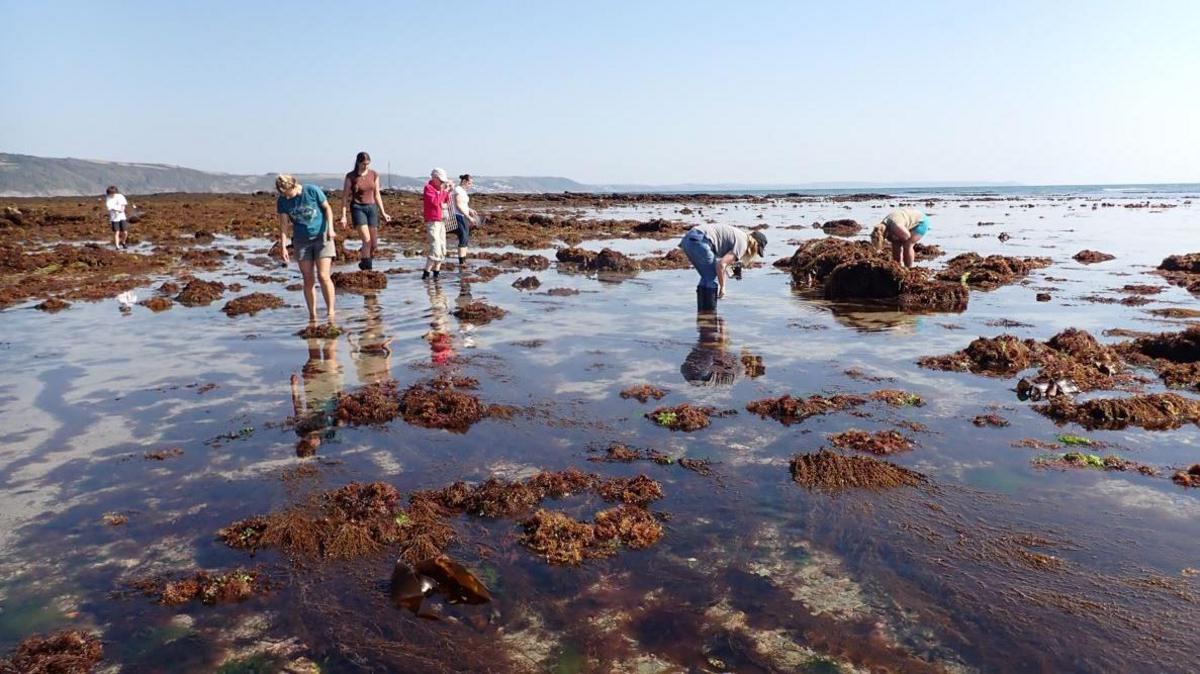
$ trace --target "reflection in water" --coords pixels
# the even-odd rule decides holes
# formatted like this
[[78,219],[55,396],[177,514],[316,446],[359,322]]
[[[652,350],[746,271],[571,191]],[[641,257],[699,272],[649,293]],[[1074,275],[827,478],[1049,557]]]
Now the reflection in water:
[[293,374],[291,378],[291,392],[295,421],[295,431],[300,438],[296,446],[296,455],[302,457],[313,456],[324,440],[333,438],[336,420],[335,415],[336,400],[342,388],[342,370],[337,361],[336,339],[307,339],[308,357],[299,375]]
[[[440,281],[434,280],[425,284],[430,304],[430,330],[423,336],[430,345],[431,361],[435,364],[444,364],[454,356],[453,342],[449,326],[449,315],[450,311],[448,301],[442,289]],[[467,296],[468,303],[470,295],[468,291]],[[463,287],[469,287],[464,282]]]
[[685,380],[692,384],[704,386],[710,385],[725,386],[733,384],[737,379],[740,363],[739,358],[727,349],[729,340],[725,327],[725,321],[716,312],[700,311],[696,315],[697,343],[685,357],[680,369]]
[[838,323],[861,332],[897,331],[914,334],[920,326],[920,316],[897,310],[894,304],[861,302],[831,301],[824,300],[821,296],[819,288],[793,283],[791,289],[792,297],[804,304],[828,309]]
[[352,347],[351,355],[360,384],[367,384],[385,381],[391,378],[391,361],[392,351],[390,345],[392,338],[386,334],[382,318],[382,308],[376,295],[366,295],[364,299],[365,316],[366,322],[359,335],[347,335]]

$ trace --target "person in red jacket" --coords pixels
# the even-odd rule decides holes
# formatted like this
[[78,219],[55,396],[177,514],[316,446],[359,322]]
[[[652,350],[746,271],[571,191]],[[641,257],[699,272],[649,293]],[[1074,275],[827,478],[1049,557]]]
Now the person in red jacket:
[[436,167],[431,173],[431,178],[424,187],[423,196],[423,219],[425,223],[427,238],[426,264],[422,275],[422,279],[438,278],[441,266],[446,254],[446,230],[444,221],[450,200],[452,186],[445,171]]

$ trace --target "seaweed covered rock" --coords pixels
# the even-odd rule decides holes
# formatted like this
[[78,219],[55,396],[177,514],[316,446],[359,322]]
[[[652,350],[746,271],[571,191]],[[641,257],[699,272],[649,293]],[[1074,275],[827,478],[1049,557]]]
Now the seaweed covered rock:
[[806,398],[787,395],[753,401],[746,405],[747,410],[764,418],[770,417],[786,425],[801,422],[813,416],[848,410],[866,403],[867,399],[860,396],[838,394],[828,398],[818,395],[813,395]]
[[1157,273],[1163,277],[1171,284],[1182,287],[1194,294],[1200,294],[1200,253],[1190,253],[1181,255],[1173,255],[1166,257],[1157,268]]
[[1168,430],[1178,428],[1187,423],[1200,424],[1200,401],[1172,393],[1160,393],[1120,398],[1094,399],[1078,403],[1066,398],[1053,399],[1047,404],[1033,407],[1036,411],[1056,421],[1077,423],[1087,429],[1119,430],[1132,426],[1150,430]]
[[708,427],[712,416],[724,414],[709,406],[698,406],[686,403],[673,407],[661,407],[644,415],[656,424],[674,431],[690,432]]
[[461,320],[480,325],[486,324],[504,317],[508,313],[503,309],[482,301],[474,301],[459,306],[452,312],[454,316]]
[[827,235],[847,237],[852,236],[861,231],[862,227],[858,222],[852,219],[839,219],[824,222],[820,227]]
[[1110,254],[1088,249],[1086,249],[1074,254],[1073,259],[1083,264],[1093,264],[1112,260],[1116,257]]
[[477,259],[488,261],[500,267],[527,269],[534,271],[540,271],[549,269],[550,265],[549,259],[541,255],[524,255],[513,252],[498,253],[488,252],[481,252],[473,255]]
[[891,260],[863,259],[845,263],[834,268],[827,276],[824,283],[825,298],[833,300],[883,300],[896,301],[900,308],[909,311],[939,311],[956,312],[966,310],[969,299],[969,291],[963,285],[932,280],[924,270],[906,268]]
[[1153,368],[1168,386],[1176,388],[1188,388],[1200,391],[1200,326],[1194,326],[1180,332],[1143,336],[1132,341],[1118,345],[1117,349],[1130,363]]
[[662,399],[667,394],[664,389],[648,384],[641,384],[628,387],[622,390],[619,395],[624,399],[635,399],[642,403],[646,403],[652,398],[656,400]]
[[206,281],[199,279],[191,279],[175,299],[181,304],[191,307],[208,305],[222,297],[227,287],[224,283],[217,281]]
[[846,430],[829,436],[830,443],[835,447],[867,452],[879,455],[887,455],[909,450],[913,447],[913,442],[895,430],[887,430],[871,433],[856,429]]
[[149,298],[138,303],[138,304],[147,308],[156,313],[168,310],[174,305],[170,298],[161,296],[157,296]]
[[663,491],[660,483],[644,475],[639,475],[631,478],[610,478],[599,483],[597,487],[597,493],[606,500],[641,506],[645,506],[652,502],[663,498]]
[[833,237],[805,241],[790,257],[775,264],[789,269],[796,282],[822,282],[838,266],[846,263],[867,260],[889,261],[888,255],[875,250],[867,241],[850,241]]
[[541,286],[540,280],[535,276],[528,276],[518,279],[512,283],[512,287],[522,290],[531,290],[536,289]]
[[991,255],[984,257],[972,252],[959,255],[948,261],[945,269],[937,274],[937,278],[950,282],[960,282],[982,290],[990,290],[1019,281],[1034,270],[1050,266],[1051,260],[1045,257],[1014,257],[999,255]]
[[340,327],[333,323],[326,323],[322,324],[311,324],[302,329],[295,334],[306,339],[335,339],[341,335],[343,331]]
[[1123,363],[1117,351],[1100,343],[1086,331],[1069,327],[1043,343],[1030,339],[1023,340],[1006,333],[993,338],[979,337],[961,351],[948,355],[924,357],[918,360],[918,365],[929,369],[970,372],[987,376],[1009,377],[1034,366],[1040,367],[1038,379],[1052,381],[1067,379],[1082,390],[1114,388],[1129,378],[1122,374]]
[[790,469],[793,479],[798,485],[828,493],[836,493],[851,489],[878,491],[905,486],[916,486],[925,482],[926,478],[921,474],[885,461],[863,456],[847,456],[824,450],[816,453],[800,454],[791,459]]
[[1181,486],[1200,488],[1200,463],[1193,465],[1186,469],[1177,471],[1172,475],[1172,481]]
[[263,310],[281,308],[286,305],[280,297],[267,293],[257,292],[232,299],[221,309],[227,316],[232,317],[248,314],[253,315]]
[[70,303],[55,297],[51,297],[34,306],[35,309],[48,313],[56,313],[71,307]]
[[359,293],[387,288],[387,276],[382,272],[361,270],[350,272],[332,272],[331,278],[336,288]]
[[31,636],[21,641],[9,657],[0,661],[0,674],[85,674],[92,671],[103,659],[103,649],[100,639],[96,636],[81,630],[62,630],[45,636],[39,635]]
[[601,271],[630,273],[639,271],[640,267],[638,263],[624,254],[607,247],[596,253],[581,248],[572,247],[557,250],[556,257],[561,264],[578,267],[582,271]]

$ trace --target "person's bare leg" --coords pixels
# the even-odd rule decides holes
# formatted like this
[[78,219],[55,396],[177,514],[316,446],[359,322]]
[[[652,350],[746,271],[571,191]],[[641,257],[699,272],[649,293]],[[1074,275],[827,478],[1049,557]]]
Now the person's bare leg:
[[303,259],[299,261],[299,267],[303,277],[303,293],[308,311],[308,317],[310,322],[315,322],[317,318],[315,303],[315,280],[314,261],[310,259]]
[[318,261],[318,275],[321,286],[323,298],[327,309],[327,317],[330,322],[334,321],[336,316],[335,307],[335,289],[332,281],[330,272],[332,262],[332,258],[323,258]]
[[359,230],[362,243],[360,250],[360,260],[373,257],[372,243],[373,245],[370,229],[367,225],[360,225]]
[[891,241],[891,248],[892,252],[891,257],[895,262],[903,264],[903,259],[902,255],[903,251],[903,244],[899,242]]
[[377,256],[379,245],[378,247],[379,241],[378,228],[369,228],[371,241],[370,252],[370,257],[374,258]]
[[921,239],[921,235],[910,233],[908,239],[904,244],[904,248],[903,252],[904,256],[904,265],[909,268],[915,267],[915,244]]
[[119,249],[121,244],[120,234],[120,230],[114,230],[114,246]]

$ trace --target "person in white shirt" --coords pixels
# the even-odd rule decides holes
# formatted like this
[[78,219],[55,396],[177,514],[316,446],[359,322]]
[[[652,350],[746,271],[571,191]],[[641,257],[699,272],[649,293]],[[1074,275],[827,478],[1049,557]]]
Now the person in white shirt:
[[472,177],[468,174],[459,175],[460,183],[453,189],[451,201],[451,209],[453,214],[458,240],[458,257],[460,272],[464,266],[469,244],[470,229],[479,224],[479,215],[469,207],[469,195],[467,190],[472,184]]
[[121,194],[116,186],[109,186],[106,191],[105,206],[114,237],[114,243],[117,248],[127,248],[128,232],[128,220],[126,214],[128,203],[125,196]]

